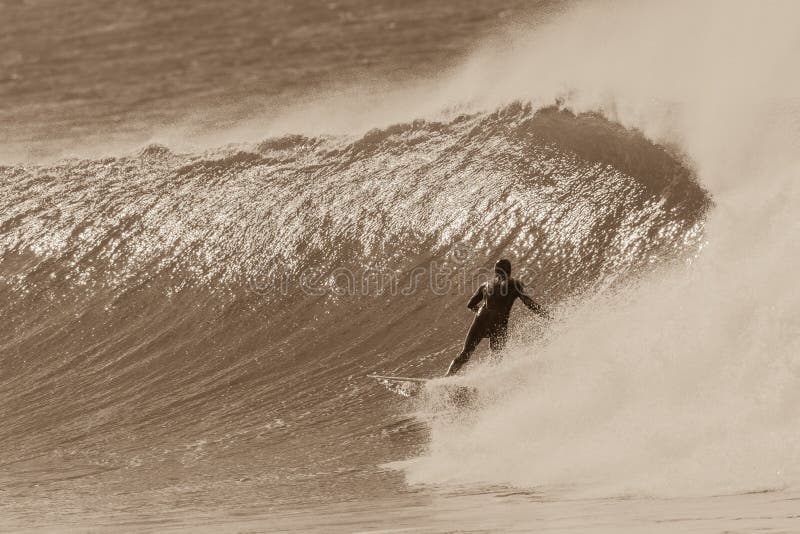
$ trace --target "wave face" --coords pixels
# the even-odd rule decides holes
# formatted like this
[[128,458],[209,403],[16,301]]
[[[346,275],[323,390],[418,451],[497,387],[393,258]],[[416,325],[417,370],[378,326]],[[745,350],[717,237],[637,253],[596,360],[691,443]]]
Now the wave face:
[[[373,371],[423,376],[442,373],[457,350],[469,318],[462,307],[478,279],[499,255],[509,257],[538,300],[554,310],[625,285],[654,266],[691,259],[700,250],[709,198],[687,166],[670,151],[601,116],[516,104],[436,122],[419,120],[372,131],[357,138],[287,136],[200,154],[178,154],[154,145],[130,157],[64,161],[52,166],[2,167],[2,220],[0,224],[2,315],[1,460],[19,482],[48,472],[48,491],[62,499],[124,492],[174,508],[189,493],[196,504],[241,494],[243,502],[305,503],[392,490],[401,481],[397,474],[376,468],[378,464],[418,453],[428,440],[426,427],[397,422],[395,399],[363,377]],[[513,325],[517,353],[543,333],[543,326],[520,311]],[[442,434],[434,427],[433,451]]]

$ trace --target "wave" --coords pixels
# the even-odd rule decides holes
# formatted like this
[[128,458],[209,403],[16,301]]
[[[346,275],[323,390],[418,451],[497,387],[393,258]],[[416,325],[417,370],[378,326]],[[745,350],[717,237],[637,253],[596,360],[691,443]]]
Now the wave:
[[[52,450],[70,449],[112,465],[147,473],[170,462],[187,463],[187,447],[204,435],[203,457],[221,459],[223,451],[270,439],[253,461],[291,455],[292,445],[313,430],[315,442],[350,443],[340,433],[358,428],[381,428],[393,406],[362,378],[368,370],[440,374],[461,336],[463,299],[497,255],[510,256],[540,300],[552,307],[593,289],[619,283],[659,263],[691,258],[700,248],[709,199],[681,157],[596,114],[577,114],[555,107],[539,109],[518,103],[491,112],[462,115],[448,121],[414,121],[372,131],[357,138],[286,136],[194,155],[152,145],[131,156],[93,160],[66,160],[51,166],[2,167],[2,227],[3,374],[9,377],[0,390],[6,412],[3,436],[5,462],[52,462]],[[216,463],[190,460],[196,469],[217,469]]]
[[[585,3],[514,39],[512,47],[480,50],[461,72],[442,82],[436,100],[480,110],[446,118],[407,120],[360,135],[290,135],[198,153],[179,153],[158,145],[126,157],[66,160],[50,166],[3,166],[0,227],[2,314],[2,461],[24,473],[31,462],[64,472],[63,458],[79,458],[82,476],[125,470],[126,483],[148,489],[154,473],[170,472],[193,492],[210,477],[231,491],[245,463],[274,494],[309,500],[300,480],[331,481],[385,461],[411,457],[403,471],[409,483],[503,485],[610,494],[712,494],[796,485],[797,299],[791,290],[796,253],[797,75],[782,62],[797,55],[791,4],[710,4],[628,5],[613,11]],[[403,409],[362,376],[374,370],[424,376],[443,372],[467,326],[462,302],[497,256],[509,256],[540,302],[555,310],[558,320],[547,327],[518,315],[512,327],[516,338],[502,364],[476,364],[464,380],[479,382],[489,400],[467,418],[429,420],[429,433],[388,430],[385,422]]]
[[[298,269],[389,265],[404,268],[402,261],[421,255],[436,257],[458,242],[479,251],[483,244],[469,241],[479,234],[485,242],[511,240],[510,245],[531,256],[539,249],[556,249],[573,259],[594,255],[596,265],[615,259],[627,264],[623,234],[634,230],[655,239],[636,242],[640,255],[683,250],[674,237],[694,231],[709,202],[687,166],[665,149],[595,114],[576,115],[553,107],[535,112],[529,105],[517,104],[490,114],[464,115],[450,122],[417,121],[370,132],[358,139],[289,136],[206,154],[175,154],[161,146],[151,146],[132,157],[66,161],[54,167],[4,167],[3,251],[7,257],[16,257],[26,284],[55,275],[79,285],[91,283],[118,289],[156,276],[183,276],[180,282],[203,286],[244,285],[273,275],[278,266],[296,274]],[[530,232],[547,238],[535,243]]]

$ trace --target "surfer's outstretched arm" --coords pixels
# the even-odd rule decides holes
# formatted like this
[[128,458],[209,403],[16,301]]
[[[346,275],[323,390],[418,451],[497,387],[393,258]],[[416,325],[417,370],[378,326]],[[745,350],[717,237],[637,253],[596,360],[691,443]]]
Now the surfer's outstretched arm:
[[516,285],[518,295],[523,304],[535,313],[547,319],[551,318],[550,314],[540,304],[536,302],[526,293],[523,284],[517,280]]
[[481,303],[484,297],[484,292],[485,284],[482,284],[476,291],[470,299],[467,305],[468,308],[474,312],[478,311],[480,303]]

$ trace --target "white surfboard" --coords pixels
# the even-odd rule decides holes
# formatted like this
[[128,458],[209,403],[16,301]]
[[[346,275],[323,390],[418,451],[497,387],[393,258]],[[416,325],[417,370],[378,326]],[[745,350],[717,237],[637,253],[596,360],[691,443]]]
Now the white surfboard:
[[394,376],[388,376],[372,374],[369,374],[368,377],[380,380],[399,382],[404,382],[425,383],[431,379],[421,378],[402,377]]
[[424,385],[429,379],[391,376],[372,374],[368,375],[368,377],[377,380],[390,391],[404,397],[411,397],[416,396]]

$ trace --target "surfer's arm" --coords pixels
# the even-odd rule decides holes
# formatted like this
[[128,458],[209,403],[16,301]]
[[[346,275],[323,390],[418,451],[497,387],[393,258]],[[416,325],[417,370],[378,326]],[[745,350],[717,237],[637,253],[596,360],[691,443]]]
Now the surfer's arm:
[[533,300],[525,291],[524,285],[520,282],[516,280],[516,289],[519,297],[523,304],[535,313],[545,318],[550,319],[551,317],[549,313],[538,303]]
[[484,295],[484,285],[481,285],[476,291],[470,299],[467,305],[468,308],[474,312],[477,312],[479,308],[479,304],[482,302]]

